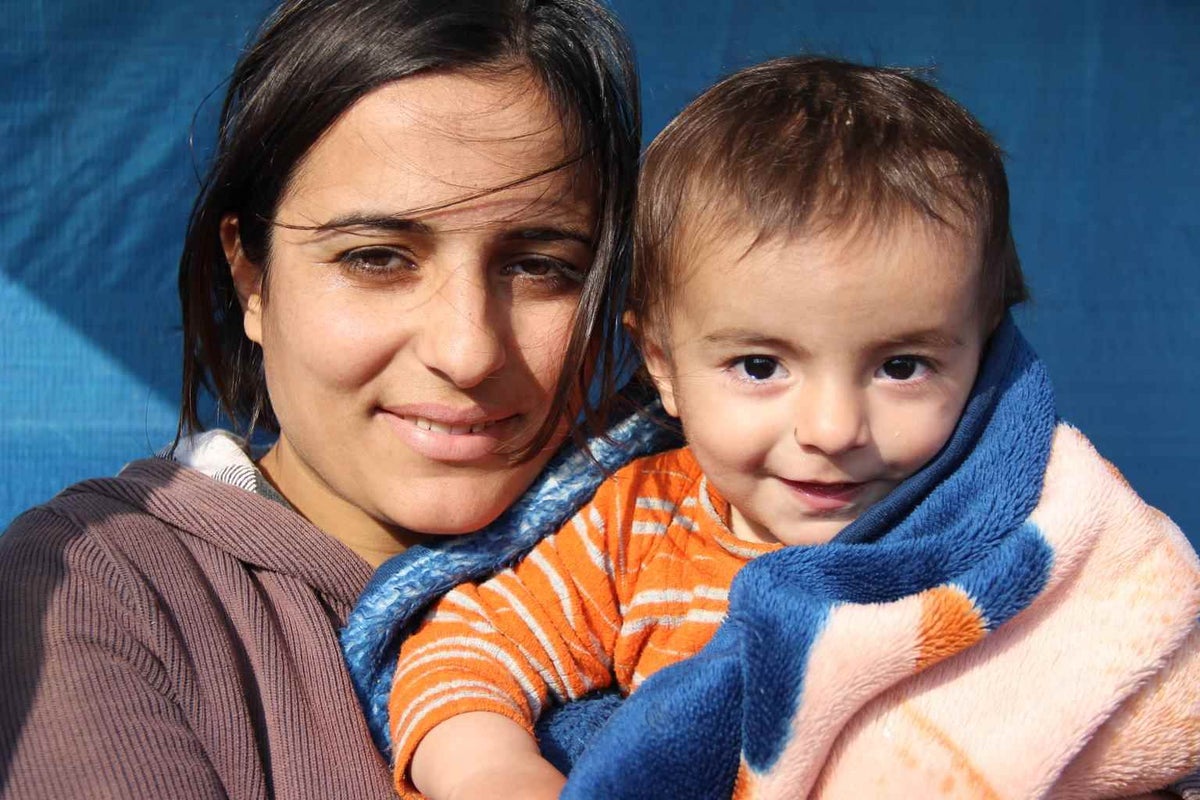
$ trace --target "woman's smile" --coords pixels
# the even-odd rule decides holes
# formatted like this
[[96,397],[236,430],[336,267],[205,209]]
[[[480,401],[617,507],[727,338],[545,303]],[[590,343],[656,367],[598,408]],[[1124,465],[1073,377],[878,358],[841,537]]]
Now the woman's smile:
[[407,446],[427,459],[448,464],[475,462],[511,450],[513,443],[519,442],[526,427],[522,414],[489,412],[483,409],[458,409],[421,404],[382,408],[377,412],[389,425],[393,433]]

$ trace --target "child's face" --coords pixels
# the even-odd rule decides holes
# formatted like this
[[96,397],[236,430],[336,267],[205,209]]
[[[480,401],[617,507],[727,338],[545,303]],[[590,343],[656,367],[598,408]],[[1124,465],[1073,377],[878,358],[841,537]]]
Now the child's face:
[[688,441],[711,483],[732,504],[731,530],[745,540],[779,541],[788,545],[824,543],[940,451],[952,433],[973,384],[989,330],[980,311],[980,255],[975,238],[913,220],[877,233],[845,234],[767,241],[748,250],[753,235],[725,237],[695,250],[670,305],[666,352],[648,346],[646,356],[668,411],[680,418]]

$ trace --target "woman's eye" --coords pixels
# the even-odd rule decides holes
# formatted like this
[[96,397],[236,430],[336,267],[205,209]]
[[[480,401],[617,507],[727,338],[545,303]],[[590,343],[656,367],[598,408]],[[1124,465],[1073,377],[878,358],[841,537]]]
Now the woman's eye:
[[577,285],[582,283],[584,279],[583,273],[572,265],[558,259],[546,257],[528,257],[511,263],[504,269],[507,274],[537,279],[560,281],[565,284]]
[[876,373],[877,377],[881,377],[894,381],[908,381],[922,377],[929,371],[930,367],[923,359],[913,356],[902,356],[889,359],[882,364]]
[[349,251],[339,257],[338,261],[345,266],[357,272],[368,274],[385,275],[398,271],[411,269],[413,265],[411,260],[401,252],[392,248],[378,247],[368,247]]
[[756,355],[739,358],[733,364],[735,371],[744,379],[755,382],[764,381],[777,377],[783,368],[774,357]]

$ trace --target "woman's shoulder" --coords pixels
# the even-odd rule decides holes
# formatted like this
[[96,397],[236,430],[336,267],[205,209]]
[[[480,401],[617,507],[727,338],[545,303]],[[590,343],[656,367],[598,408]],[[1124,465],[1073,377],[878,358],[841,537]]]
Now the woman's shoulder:
[[155,458],[132,462],[117,476],[87,479],[67,487],[54,497],[16,517],[0,539],[0,555],[6,563],[25,554],[57,552],[60,556],[67,556],[79,550],[103,548],[103,543],[111,544],[125,537],[145,537],[166,531],[169,527],[148,508],[155,494],[180,492],[177,476],[187,469],[161,459]]
[[[63,621],[92,615],[89,608],[100,605],[110,609],[125,606],[129,612],[146,613],[156,586],[184,568],[197,548],[186,546],[220,502],[207,495],[222,488],[195,471],[158,457],[132,462],[117,476],[89,479],[68,487],[50,500],[19,515],[0,537],[0,583],[20,590],[15,602],[38,595],[43,609],[59,605]],[[224,499],[223,516],[236,513],[241,499],[236,490]],[[30,607],[30,613],[39,616],[43,610]]]
[[130,463],[116,476],[87,479],[70,486],[48,501],[21,514],[0,538],[0,552],[9,558],[18,553],[52,551],[67,556],[80,549],[121,550],[121,542],[148,542],[163,537],[177,537],[203,528],[205,520],[238,516],[253,501],[248,493],[231,486],[225,486],[193,469],[163,458],[148,458]]
[[232,579],[234,574],[263,571],[277,573],[310,586],[341,601],[351,603],[369,575],[369,568],[354,554],[284,504],[170,459],[158,457],[131,462],[117,476],[86,480],[65,489],[53,499],[20,515],[0,538],[0,580],[28,581],[32,573],[56,575],[62,586],[110,587],[150,586],[152,591],[197,580],[203,574]]
[[[262,787],[264,779],[299,785],[356,784],[358,789],[317,789],[319,796],[384,796],[386,773],[367,739],[337,643],[336,631],[370,574],[369,566],[286,506],[163,458],[130,463],[118,476],[81,482],[19,517],[0,539],[0,754],[17,753],[16,770],[38,787],[111,781],[113,796],[135,796],[126,784],[194,787],[195,797],[225,796],[221,786]],[[330,740],[357,742],[349,756],[327,747]],[[278,750],[295,756],[275,761],[258,756]],[[86,741],[84,759],[68,743]],[[227,793],[250,797],[250,787]],[[133,765],[114,773],[114,764]],[[293,653],[304,653],[299,668]]]

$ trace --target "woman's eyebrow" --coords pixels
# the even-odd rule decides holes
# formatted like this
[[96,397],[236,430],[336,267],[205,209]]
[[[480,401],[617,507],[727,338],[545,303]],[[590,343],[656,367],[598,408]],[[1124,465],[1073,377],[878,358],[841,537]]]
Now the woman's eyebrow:
[[[372,231],[426,235],[433,235],[436,229],[425,222],[409,217],[354,212],[333,218],[323,223],[307,228],[320,238],[336,233],[359,233]],[[588,232],[573,226],[539,226],[530,228],[521,228],[506,232],[502,238],[511,241],[540,241],[544,242],[570,240],[592,247],[594,243]]]
[[569,240],[578,242],[590,247],[594,245],[592,237],[586,233],[578,229],[567,227],[542,226],[533,228],[515,230],[505,234],[504,240],[527,240],[548,242],[555,241]]
[[333,218],[309,229],[318,234],[324,234],[365,230],[412,233],[427,235],[434,233],[432,227],[421,221],[411,218],[355,212]]

